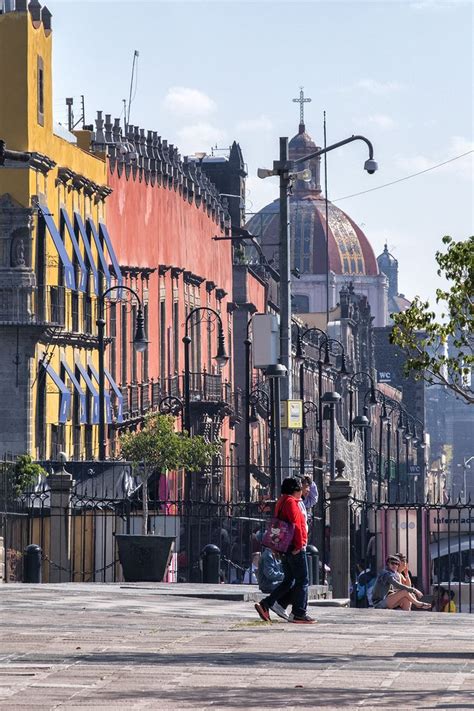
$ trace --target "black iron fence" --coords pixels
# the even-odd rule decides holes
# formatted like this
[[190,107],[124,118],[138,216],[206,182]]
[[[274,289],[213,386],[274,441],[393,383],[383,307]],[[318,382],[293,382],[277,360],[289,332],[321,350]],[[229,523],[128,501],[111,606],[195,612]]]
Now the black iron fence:
[[[365,571],[371,571],[363,577],[366,583],[384,567],[386,556],[400,552],[407,557],[409,568],[415,585],[433,600],[434,609],[442,611],[450,602],[454,603],[457,612],[474,612],[474,504],[454,503],[374,503],[352,500],[351,509],[351,566],[353,583],[357,582],[357,577]],[[367,600],[362,595],[357,601],[357,586],[354,585],[354,604],[366,604]]]

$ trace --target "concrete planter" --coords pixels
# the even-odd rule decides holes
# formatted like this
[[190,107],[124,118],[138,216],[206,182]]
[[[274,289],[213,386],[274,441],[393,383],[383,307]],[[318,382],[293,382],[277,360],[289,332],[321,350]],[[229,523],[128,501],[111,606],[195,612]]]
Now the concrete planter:
[[175,541],[175,537],[148,535],[116,534],[116,538],[118,549],[118,555],[126,582],[161,582],[169,565]]

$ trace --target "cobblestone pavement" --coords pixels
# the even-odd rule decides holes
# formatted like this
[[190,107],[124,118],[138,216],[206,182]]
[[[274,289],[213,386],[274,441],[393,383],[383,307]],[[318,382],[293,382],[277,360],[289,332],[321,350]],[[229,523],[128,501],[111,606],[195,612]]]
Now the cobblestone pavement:
[[474,709],[474,615],[443,615],[439,613],[312,608],[319,623],[310,627],[278,622],[268,624],[259,621],[251,603],[221,600],[195,599],[161,593],[157,590],[96,584],[26,586],[9,584],[0,586],[0,707],[18,709],[217,709],[236,710],[321,709]]

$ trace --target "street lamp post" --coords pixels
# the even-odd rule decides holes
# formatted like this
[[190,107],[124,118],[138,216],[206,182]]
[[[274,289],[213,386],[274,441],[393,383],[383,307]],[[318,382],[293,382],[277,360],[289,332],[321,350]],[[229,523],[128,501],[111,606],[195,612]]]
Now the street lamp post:
[[125,290],[131,293],[138,303],[135,328],[135,333],[133,341],[134,348],[138,352],[143,352],[147,347],[147,341],[144,326],[144,320],[141,301],[139,296],[136,291],[129,287],[124,285],[113,285],[100,294],[97,299],[98,311],[98,317],[96,321],[98,336],[98,355],[99,377],[99,413],[98,444],[99,460],[104,461],[106,457],[106,435],[105,426],[106,422],[105,411],[105,330],[106,322],[104,316],[104,301],[106,296],[114,290]]
[[351,442],[353,438],[353,407],[354,387],[354,383],[357,379],[358,385],[363,378],[367,378],[370,382],[370,404],[375,405],[377,401],[375,391],[375,383],[373,377],[367,371],[360,371],[353,374],[349,380],[348,386],[349,394],[349,435]]
[[[279,187],[280,221],[279,260],[280,284],[280,361],[287,371],[287,376],[283,379],[282,397],[286,400],[291,398],[292,359],[291,348],[291,274],[290,251],[289,210],[289,191],[292,184],[298,177],[298,166],[320,156],[354,141],[360,140],[366,143],[369,151],[369,156],[364,165],[364,169],[371,175],[379,168],[373,156],[373,145],[366,137],[359,135],[354,135],[343,140],[296,159],[289,161],[288,146],[288,138],[280,137],[280,145],[279,160],[274,162],[272,170],[266,169],[259,169],[257,174],[260,179],[278,175],[280,180]],[[284,466],[289,468],[290,460],[290,432],[288,429],[285,434],[283,454]]]
[[329,407],[330,431],[330,439],[329,443],[330,455],[330,480],[333,481],[335,477],[335,406],[340,402],[341,398],[340,394],[333,391],[328,391],[322,398],[322,403]]
[[[326,332],[316,327],[312,327],[308,328],[303,331],[297,322],[293,319],[293,324],[297,330],[297,335],[295,355],[295,360],[300,363],[299,370],[299,397],[302,403],[304,402],[304,378],[305,362],[304,337],[310,333],[316,333],[323,338],[323,345],[328,339]],[[300,476],[304,476],[304,465],[305,429],[306,425],[305,418],[306,414],[304,404],[303,406],[303,421],[299,436],[300,456]],[[319,387],[321,389],[322,375],[321,370],[318,363],[318,373]],[[321,414],[319,411],[317,424],[319,436],[319,422]],[[320,401],[321,392],[319,388],[318,396]]]
[[196,307],[190,311],[186,318],[185,325],[185,334],[182,339],[184,346],[184,429],[191,435],[190,395],[190,348],[192,340],[190,336],[190,323],[193,316],[197,313],[205,311],[214,315],[218,324],[218,347],[217,352],[214,358],[219,368],[224,367],[228,360],[225,347],[225,339],[221,317],[218,312],[210,307]]

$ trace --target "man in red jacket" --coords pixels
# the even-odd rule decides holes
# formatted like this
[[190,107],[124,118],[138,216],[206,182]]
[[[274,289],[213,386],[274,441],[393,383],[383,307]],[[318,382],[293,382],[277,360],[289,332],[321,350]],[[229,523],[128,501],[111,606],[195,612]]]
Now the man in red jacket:
[[281,495],[275,506],[275,517],[294,525],[294,533],[292,541],[286,553],[282,555],[282,562],[284,574],[284,579],[273,591],[270,595],[255,604],[255,608],[261,618],[265,621],[270,621],[270,610],[278,600],[292,589],[292,611],[289,617],[289,621],[294,623],[311,624],[315,622],[307,613],[308,590],[309,584],[306,555],[307,535],[307,527],[305,517],[300,508],[298,502],[301,498],[302,490],[301,483],[296,478],[287,478],[282,482]]

